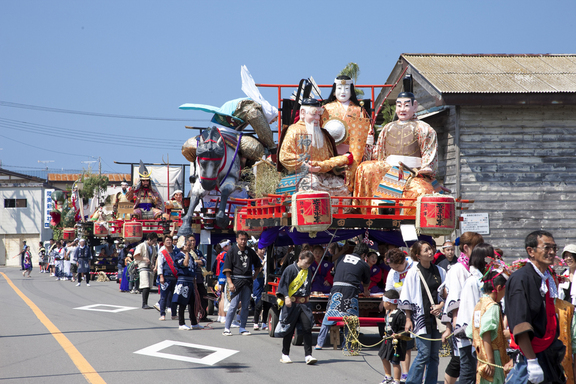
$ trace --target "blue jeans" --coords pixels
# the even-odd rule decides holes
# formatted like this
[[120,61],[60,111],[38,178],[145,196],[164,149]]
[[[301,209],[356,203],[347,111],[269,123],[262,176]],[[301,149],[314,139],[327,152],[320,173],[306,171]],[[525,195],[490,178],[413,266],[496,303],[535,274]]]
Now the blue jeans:
[[506,377],[505,384],[524,384],[528,383],[528,377],[527,362],[522,356],[519,361],[515,362],[514,366],[511,370]]
[[460,356],[460,372],[459,383],[464,384],[476,384],[476,379],[477,361],[471,345],[467,345],[469,346],[459,348]]
[[225,329],[229,330],[231,326],[232,322],[235,318],[237,308],[240,300],[241,304],[240,323],[241,321],[240,330],[241,331],[245,330],[246,325],[249,313],[249,307],[252,290],[251,290],[250,286],[246,285],[242,287],[241,292],[239,292],[231,299],[229,308],[227,314],[225,324]]
[[[424,384],[436,384],[438,380],[439,351],[441,346],[441,341],[432,341],[424,340],[420,338],[416,338],[416,344],[418,351],[416,358],[412,363],[408,373],[406,384],[421,384],[424,376]],[[439,339],[442,337],[434,325],[434,327],[431,334],[418,335],[427,338]]]

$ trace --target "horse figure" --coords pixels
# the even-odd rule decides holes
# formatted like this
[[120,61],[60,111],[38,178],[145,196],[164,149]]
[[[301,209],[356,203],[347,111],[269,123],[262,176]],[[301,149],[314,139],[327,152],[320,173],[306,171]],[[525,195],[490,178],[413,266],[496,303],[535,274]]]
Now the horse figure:
[[199,136],[196,151],[195,170],[191,172],[190,181],[192,185],[190,205],[187,214],[182,218],[183,223],[178,232],[178,236],[192,236],[191,224],[194,210],[201,198],[214,189],[219,190],[221,196],[219,208],[216,218],[216,224],[221,228],[227,228],[229,224],[229,219],[225,212],[227,201],[230,195],[236,188],[240,173],[240,156],[238,155],[239,141],[235,149],[226,143],[222,134],[218,128],[212,127],[207,129]]

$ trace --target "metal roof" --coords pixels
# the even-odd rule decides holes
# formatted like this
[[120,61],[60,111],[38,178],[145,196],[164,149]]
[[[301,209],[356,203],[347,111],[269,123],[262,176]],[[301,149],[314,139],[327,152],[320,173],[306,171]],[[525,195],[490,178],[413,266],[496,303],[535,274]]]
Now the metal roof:
[[572,54],[561,55],[543,54],[480,54],[473,55],[439,54],[402,54],[401,57],[416,71],[425,78],[435,88],[442,94],[451,93],[576,93],[576,55]]

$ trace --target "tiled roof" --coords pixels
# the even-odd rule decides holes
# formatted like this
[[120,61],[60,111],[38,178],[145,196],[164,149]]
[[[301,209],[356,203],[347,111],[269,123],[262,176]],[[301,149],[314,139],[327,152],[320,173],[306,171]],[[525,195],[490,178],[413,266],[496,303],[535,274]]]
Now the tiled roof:
[[451,93],[576,93],[576,54],[559,55],[544,54],[540,55],[516,54],[485,54],[467,55],[445,54],[402,54],[402,58],[412,66],[418,73],[424,77],[442,94]]
[[[73,182],[80,178],[82,174],[76,174],[54,173],[48,173],[48,182],[63,181],[68,181]],[[127,182],[131,182],[131,174],[103,174],[103,176],[108,176],[110,183],[118,183],[125,179]]]

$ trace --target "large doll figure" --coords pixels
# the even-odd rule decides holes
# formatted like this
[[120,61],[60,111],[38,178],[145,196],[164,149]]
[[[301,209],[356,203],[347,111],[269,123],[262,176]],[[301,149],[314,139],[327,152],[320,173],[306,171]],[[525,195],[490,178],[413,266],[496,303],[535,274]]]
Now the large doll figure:
[[322,112],[319,100],[308,98],[303,100],[300,112],[300,120],[290,126],[283,132],[279,147],[279,161],[283,168],[287,170],[289,174],[305,171],[309,172],[299,183],[298,190],[317,190],[329,192],[333,196],[348,196],[348,191],[342,177],[334,175],[331,171],[336,167],[350,164],[353,157],[349,154],[338,156],[332,137],[324,130],[320,128],[319,122]]
[[346,178],[346,184],[351,194],[354,189],[354,178],[356,169],[361,162],[364,156],[368,137],[371,130],[370,120],[365,111],[360,105],[355,93],[353,81],[347,76],[341,76],[336,77],[333,85],[331,94],[324,104],[325,111],[322,115],[322,127],[326,129],[334,139],[338,147],[338,153],[341,154],[348,152],[352,153],[354,160],[348,167],[345,174]]
[[394,166],[398,166],[400,162],[417,171],[417,176],[409,181],[405,186],[402,197],[407,198],[417,198],[418,196],[435,192],[432,185],[437,169],[437,134],[431,126],[415,117],[418,104],[413,93],[409,92],[403,92],[398,95],[396,102],[396,113],[399,119],[386,125],[381,132],[373,152],[372,161],[361,163],[356,172],[354,191],[354,197],[374,197],[380,183],[386,183],[384,176]]

